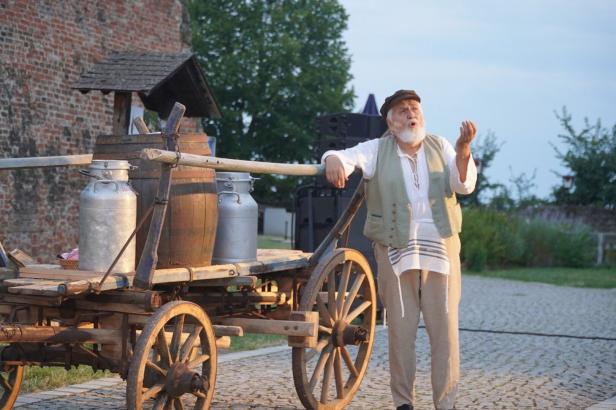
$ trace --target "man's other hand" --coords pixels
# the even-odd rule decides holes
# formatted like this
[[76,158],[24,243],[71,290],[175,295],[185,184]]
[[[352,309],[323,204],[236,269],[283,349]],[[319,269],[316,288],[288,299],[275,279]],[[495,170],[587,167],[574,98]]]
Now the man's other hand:
[[325,171],[327,180],[336,188],[344,188],[347,180],[343,164],[339,158],[335,155],[328,155],[325,160]]
[[463,121],[460,127],[460,135],[456,143],[456,150],[457,154],[463,158],[468,158],[470,155],[470,145],[472,141],[475,137],[477,131],[475,124],[471,121]]

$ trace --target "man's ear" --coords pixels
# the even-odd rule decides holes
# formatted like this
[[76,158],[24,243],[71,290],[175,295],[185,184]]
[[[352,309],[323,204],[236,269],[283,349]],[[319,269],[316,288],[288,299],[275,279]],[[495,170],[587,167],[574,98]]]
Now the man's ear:
[[386,119],[386,122],[389,129],[391,129],[393,121],[388,117],[384,118]]

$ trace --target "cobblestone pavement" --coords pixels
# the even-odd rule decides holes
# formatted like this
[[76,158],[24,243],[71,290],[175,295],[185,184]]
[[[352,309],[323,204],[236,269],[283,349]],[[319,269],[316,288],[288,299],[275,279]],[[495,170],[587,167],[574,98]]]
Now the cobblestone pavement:
[[[552,409],[582,409],[616,396],[616,341],[474,332],[461,330],[461,379],[457,407],[461,409],[510,409],[529,408]],[[616,290],[580,289],[466,276],[463,281],[463,296],[459,326],[464,329],[528,332],[616,338]],[[296,396],[292,380],[290,350],[286,349],[278,353],[220,363],[213,409],[296,409],[302,407]],[[100,389],[79,392],[79,385],[64,389],[64,396],[53,398],[53,392],[45,392],[50,399],[20,406],[21,409],[115,409],[124,407],[124,384],[107,379],[100,382]],[[374,350],[368,373],[349,409],[393,409],[388,384],[387,331],[378,330]],[[417,344],[418,365],[416,409],[432,409],[429,369],[429,346],[425,330],[419,330]]]

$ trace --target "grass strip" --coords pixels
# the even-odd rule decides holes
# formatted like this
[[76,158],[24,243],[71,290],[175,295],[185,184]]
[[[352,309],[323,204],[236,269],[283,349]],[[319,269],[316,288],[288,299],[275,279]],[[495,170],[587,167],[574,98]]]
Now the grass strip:
[[464,274],[476,276],[508,279],[529,282],[537,282],[565,286],[585,288],[600,288],[609,289],[616,288],[616,267],[594,267],[592,268],[519,268],[509,269],[487,270],[481,272],[465,271]]

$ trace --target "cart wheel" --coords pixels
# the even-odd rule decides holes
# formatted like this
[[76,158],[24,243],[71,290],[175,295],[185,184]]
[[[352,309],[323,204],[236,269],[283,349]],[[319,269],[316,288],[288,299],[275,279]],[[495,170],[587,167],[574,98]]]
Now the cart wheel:
[[[0,409],[4,410],[12,408],[19,394],[24,375],[25,367],[20,365],[2,365],[0,368]],[[0,323],[3,323],[6,319],[6,315],[0,315]],[[0,357],[2,357],[2,351],[10,345],[5,345],[0,351]]]
[[185,405],[198,409],[208,409],[213,398],[216,375],[217,358],[214,332],[210,321],[203,309],[194,303],[183,301],[168,302],[156,312],[149,320],[138,339],[128,372],[126,401],[128,409],[141,410],[145,405],[147,400],[154,399],[152,409],[183,409]]
[[294,381],[297,393],[303,405],[308,409],[341,409],[349,403],[357,391],[365,374],[371,354],[376,323],[376,295],[373,277],[368,262],[360,252],[350,249],[338,248],[330,258],[318,264],[303,291],[299,311],[319,311],[319,336],[316,348],[293,348],[292,359]]
[[2,395],[0,399],[0,409],[4,410],[12,408],[19,394],[24,375],[24,366],[18,365],[6,365],[1,367],[0,376],[0,394]]

